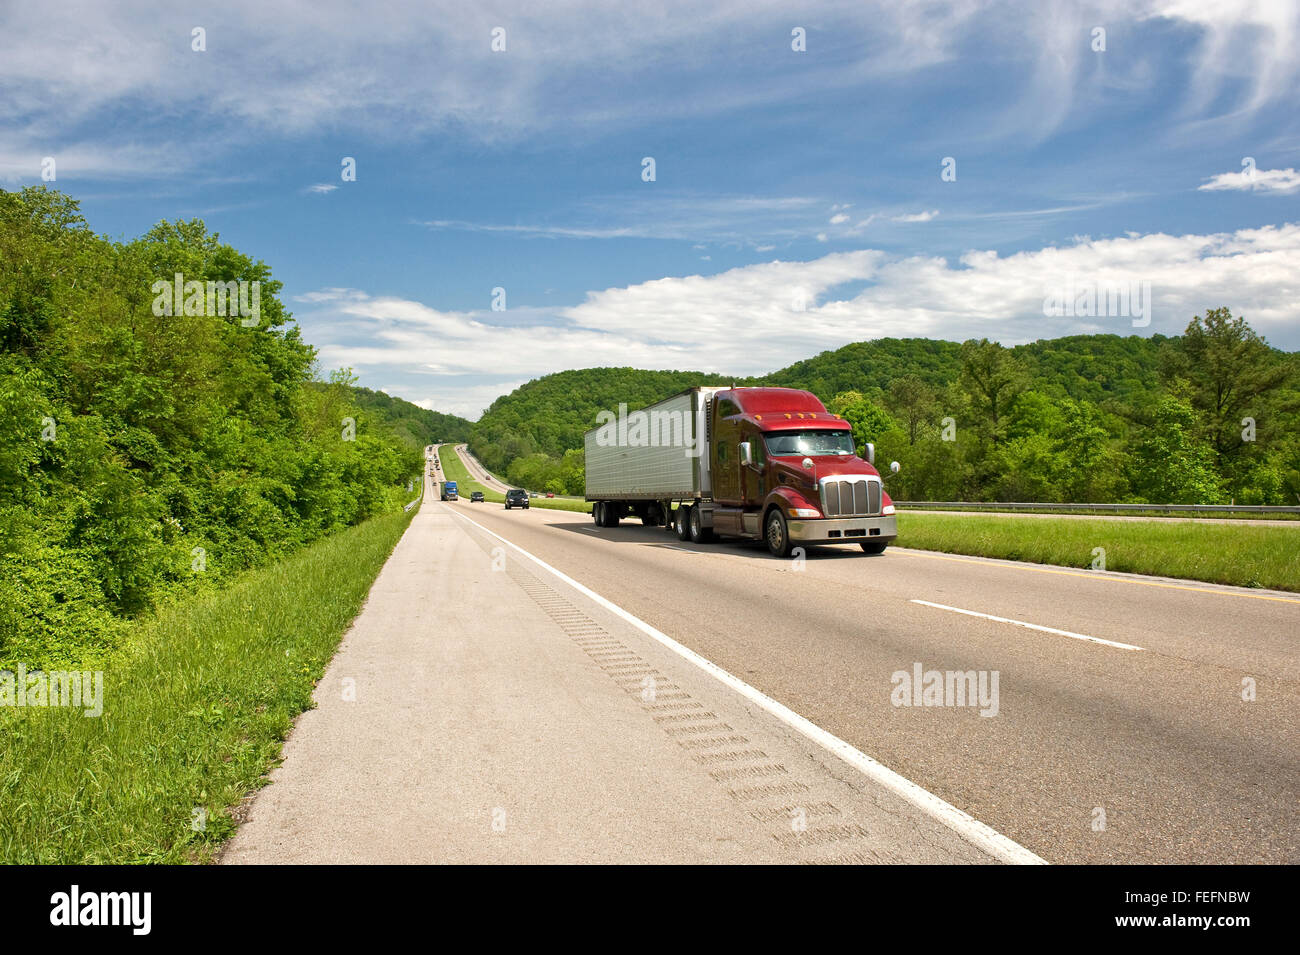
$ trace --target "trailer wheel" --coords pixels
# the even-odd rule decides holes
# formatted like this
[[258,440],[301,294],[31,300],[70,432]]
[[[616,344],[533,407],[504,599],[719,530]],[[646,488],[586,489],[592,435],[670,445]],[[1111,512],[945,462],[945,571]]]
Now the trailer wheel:
[[691,542],[699,544],[709,542],[713,536],[710,530],[706,529],[703,525],[702,510],[696,506],[691,508],[689,519],[689,537]]
[[888,542],[870,542],[864,541],[859,543],[863,551],[869,554],[883,554],[888,546]]
[[675,532],[678,539],[684,541],[688,540],[690,535],[689,524],[692,510],[694,509],[688,505],[681,505],[676,512],[674,526]]
[[593,503],[592,511],[593,521],[599,527],[604,527],[604,504],[600,500]]
[[765,538],[769,551],[778,558],[787,558],[791,550],[791,543],[785,518],[778,508],[772,508],[769,512],[765,524]]
[[614,528],[619,525],[620,517],[619,511],[620,505],[613,502],[604,502],[602,510],[603,514],[604,526],[608,528]]

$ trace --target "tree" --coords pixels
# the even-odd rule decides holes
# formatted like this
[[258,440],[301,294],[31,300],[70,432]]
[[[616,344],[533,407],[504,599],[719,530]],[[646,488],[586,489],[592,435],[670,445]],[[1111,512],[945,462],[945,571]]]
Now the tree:
[[1191,407],[1202,416],[1201,427],[1219,458],[1221,465],[1242,452],[1248,443],[1242,439],[1243,417],[1253,418],[1257,428],[1269,409],[1269,398],[1289,377],[1290,369],[1241,316],[1234,319],[1227,308],[1207,310],[1204,318],[1196,315],[1188,325],[1181,342],[1181,355],[1175,358],[1171,371],[1189,384]]
[[1197,504],[1218,503],[1223,495],[1222,480],[1214,469],[1214,450],[1199,438],[1197,413],[1186,403],[1173,396],[1167,396],[1158,403],[1152,422],[1134,451],[1132,474],[1133,489],[1148,502],[1158,504]]
[[893,381],[889,389],[891,405],[901,418],[907,432],[909,445],[915,445],[918,432],[922,424],[933,417],[935,405],[935,392],[916,374],[909,374]]
[[978,341],[970,340],[962,344],[961,353],[962,367],[961,382],[971,400],[973,409],[982,419],[992,447],[996,448],[1004,438],[1005,420],[1016,398],[1025,386],[1025,377],[1019,364],[1011,352],[999,343],[982,339]]
[[854,442],[859,454],[865,453],[866,442],[878,443],[883,435],[898,427],[884,410],[857,391],[838,394],[826,405],[832,413],[841,415],[852,427]]

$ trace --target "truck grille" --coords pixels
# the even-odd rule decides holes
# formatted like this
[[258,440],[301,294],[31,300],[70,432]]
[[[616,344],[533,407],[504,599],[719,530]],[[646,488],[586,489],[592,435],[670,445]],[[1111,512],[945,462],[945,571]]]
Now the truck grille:
[[820,491],[823,514],[829,518],[880,515],[882,507],[882,486],[878,477],[856,476],[825,478],[820,481]]

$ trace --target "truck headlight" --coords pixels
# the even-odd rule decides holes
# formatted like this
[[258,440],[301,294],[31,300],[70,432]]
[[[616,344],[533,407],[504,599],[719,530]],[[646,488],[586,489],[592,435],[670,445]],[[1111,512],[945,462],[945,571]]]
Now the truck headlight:
[[814,508],[804,508],[797,507],[789,509],[790,517],[815,519],[821,516],[819,511]]
[[895,507],[892,503],[888,505],[885,505],[882,511],[882,515],[894,515],[896,512]]

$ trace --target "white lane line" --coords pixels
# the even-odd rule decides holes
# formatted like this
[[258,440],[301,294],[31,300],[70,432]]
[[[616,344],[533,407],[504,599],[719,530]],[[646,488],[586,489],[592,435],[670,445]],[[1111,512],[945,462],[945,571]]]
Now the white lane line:
[[526,557],[553,575],[727,686],[780,721],[947,827],[968,842],[1004,863],[1046,865],[1046,861],[1031,851],[897,773],[758,690],[522,548],[458,512],[457,516]]
[[1145,648],[1119,642],[1012,619],[954,607],[913,598],[910,602],[934,608],[1008,624],[1104,645],[1126,650],[1141,651]]

